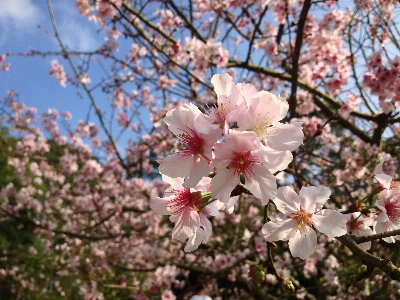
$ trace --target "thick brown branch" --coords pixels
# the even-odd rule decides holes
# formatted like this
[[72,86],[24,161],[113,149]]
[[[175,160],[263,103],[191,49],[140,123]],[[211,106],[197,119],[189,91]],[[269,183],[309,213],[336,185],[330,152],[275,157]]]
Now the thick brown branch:
[[392,262],[388,259],[382,259],[375,256],[362,250],[356,243],[352,238],[352,237],[348,235],[344,235],[336,238],[353,252],[354,257],[361,260],[365,265],[378,268],[387,274],[392,280],[400,281],[400,268],[394,266]]
[[290,118],[295,117],[296,105],[297,101],[296,100],[298,80],[298,72],[300,55],[303,39],[303,34],[304,28],[306,21],[307,15],[310,9],[312,1],[310,0],[305,0],[303,6],[299,19],[297,26],[297,33],[296,37],[295,46],[292,57],[292,62],[291,95],[288,102],[289,104],[289,110]]

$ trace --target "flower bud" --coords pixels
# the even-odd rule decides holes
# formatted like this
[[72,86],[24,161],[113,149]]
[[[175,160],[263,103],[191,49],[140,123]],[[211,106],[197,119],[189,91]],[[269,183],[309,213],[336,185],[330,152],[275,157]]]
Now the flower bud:
[[262,266],[258,265],[250,267],[249,276],[252,280],[253,282],[257,284],[261,284],[265,279],[265,270]]
[[282,282],[282,286],[285,292],[292,293],[296,292],[295,291],[295,288],[292,281],[288,280],[283,280]]

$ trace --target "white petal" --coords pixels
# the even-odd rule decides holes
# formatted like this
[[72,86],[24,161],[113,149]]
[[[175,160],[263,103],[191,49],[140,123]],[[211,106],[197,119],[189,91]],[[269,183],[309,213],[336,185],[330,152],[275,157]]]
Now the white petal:
[[311,213],[315,212],[316,208],[320,209],[326,203],[330,196],[331,192],[329,188],[324,186],[311,186],[309,187],[302,187],[299,193],[299,196],[304,199],[301,203],[302,208],[308,212]]
[[252,168],[253,173],[250,178],[246,178],[246,187],[251,191],[253,195],[261,200],[263,205],[268,204],[269,200],[275,199],[277,191],[277,185],[275,176],[264,166],[259,164],[254,164]]
[[264,234],[266,241],[273,242],[273,241],[286,240],[294,234],[297,230],[298,223],[297,220],[292,219],[288,219],[283,221],[277,222],[272,222],[272,221],[265,224],[264,225],[262,229],[262,233]]
[[300,210],[300,198],[295,191],[291,188],[287,186],[283,186],[285,187],[280,187],[277,191],[277,197],[273,200],[275,204],[277,207],[277,209],[286,215],[290,215],[292,213],[298,213]]
[[289,247],[291,252],[294,257],[299,257],[300,259],[304,259],[314,253],[317,245],[317,237],[315,232],[310,227],[306,226],[300,229],[293,238],[289,240]]
[[302,144],[304,136],[303,132],[302,127],[297,126],[294,124],[284,124],[278,123],[272,127],[271,137],[266,139],[268,146],[274,149],[284,151],[289,150],[287,151],[292,151],[298,148]]
[[211,83],[213,84],[215,93],[218,95],[216,96],[226,95],[226,96],[231,94],[232,86],[234,85],[233,83],[233,79],[228,73],[224,73],[222,74],[217,74],[213,75],[211,79]]
[[204,230],[202,228],[198,228],[196,232],[189,238],[185,246],[184,251],[186,252],[190,252],[197,249],[200,244],[204,241],[206,235]]
[[312,220],[316,229],[321,232],[325,234],[329,237],[332,238],[340,236],[347,234],[347,217],[338,212],[330,209],[323,209],[320,214],[316,214],[312,216]]

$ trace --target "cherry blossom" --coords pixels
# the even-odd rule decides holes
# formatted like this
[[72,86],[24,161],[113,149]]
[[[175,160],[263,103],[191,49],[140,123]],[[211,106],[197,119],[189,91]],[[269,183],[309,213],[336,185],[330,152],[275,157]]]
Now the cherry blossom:
[[332,238],[343,235],[347,233],[346,224],[346,217],[338,212],[331,209],[321,209],[327,201],[331,193],[328,187],[322,186],[312,187],[303,187],[300,191],[298,195],[289,187],[281,187],[278,189],[277,196],[274,200],[276,207],[287,217],[282,220],[272,221],[265,224],[262,230],[266,240],[270,242],[281,240],[289,240],[289,247],[293,256],[303,259],[314,253],[317,245],[317,236],[315,230],[323,233]]
[[215,157],[211,165],[216,168],[216,175],[211,179],[212,195],[213,198],[218,198],[221,202],[228,203],[231,191],[240,181],[240,175],[244,176],[247,188],[258,198],[261,199],[263,205],[266,205],[270,199],[274,199],[276,195],[276,179],[264,164],[265,161],[259,150],[260,142],[257,136],[254,132],[240,132],[231,130],[224,141],[215,145]]
[[273,149],[283,151],[292,151],[299,147],[303,140],[303,132],[300,122],[293,124],[283,124],[278,121],[282,120],[286,115],[289,107],[287,101],[272,94],[266,91],[260,91],[257,96],[253,95],[248,96],[244,94],[245,99],[248,104],[248,109],[240,114],[237,121],[239,130],[253,131],[256,133],[260,140]]
[[[374,224],[374,220],[371,218],[365,218],[359,213],[353,213],[345,215],[347,219],[347,230],[349,234],[352,234],[356,236],[363,236],[372,235],[373,233],[372,229],[369,227]],[[364,242],[366,243],[362,243],[358,244],[359,247],[366,251],[370,249],[371,245],[371,242]]]
[[221,136],[221,131],[218,126],[211,123],[207,116],[203,115],[197,107],[192,104],[186,104],[181,107],[168,112],[164,120],[168,127],[177,137],[183,146],[182,151],[169,156],[162,160],[157,161],[160,163],[159,169],[160,173],[164,174],[171,177],[186,177],[185,185],[192,187],[198,183],[203,176],[208,176],[209,170],[209,165],[212,155],[212,148],[214,144]]
[[[393,230],[400,229],[400,189],[396,189],[394,190],[385,190],[381,191],[378,195],[378,199],[375,203],[375,206],[379,209],[378,214],[374,228],[376,233],[381,233]],[[387,242],[393,243],[397,240],[400,240],[400,235],[399,235],[388,237],[383,239]]]
[[205,178],[199,183],[194,190],[183,186],[183,178],[169,178],[163,174],[163,180],[171,185],[171,189],[167,189],[165,193],[166,198],[152,198],[150,206],[155,212],[164,215],[170,215],[170,221],[176,223],[171,237],[181,241],[189,238],[184,251],[189,252],[197,248],[200,243],[206,243],[211,233],[211,224],[207,217],[210,216],[218,216],[218,210],[222,207],[216,202],[207,204],[207,199],[202,196],[202,192],[208,192],[210,185],[210,178]]
[[376,167],[374,171],[374,176],[378,181],[381,186],[385,189],[389,189],[393,190],[399,188],[399,183],[398,181],[394,181],[392,177],[388,175],[383,172],[383,165],[386,160],[387,160],[388,156],[384,153],[381,157],[379,164]]

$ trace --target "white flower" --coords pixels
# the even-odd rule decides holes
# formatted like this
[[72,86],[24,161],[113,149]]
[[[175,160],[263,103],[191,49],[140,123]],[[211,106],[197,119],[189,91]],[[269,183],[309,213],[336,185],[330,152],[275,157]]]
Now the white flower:
[[266,240],[270,242],[280,240],[289,240],[289,247],[293,256],[305,259],[315,251],[317,244],[317,236],[314,228],[332,238],[343,235],[347,233],[346,224],[347,220],[345,216],[336,211],[329,209],[321,209],[329,197],[331,193],[328,187],[322,186],[315,187],[303,187],[300,191],[298,196],[290,187],[280,187],[277,192],[277,196],[274,200],[275,205],[283,214],[287,216],[286,220],[274,222],[269,222],[264,225],[262,231],[265,236]]

